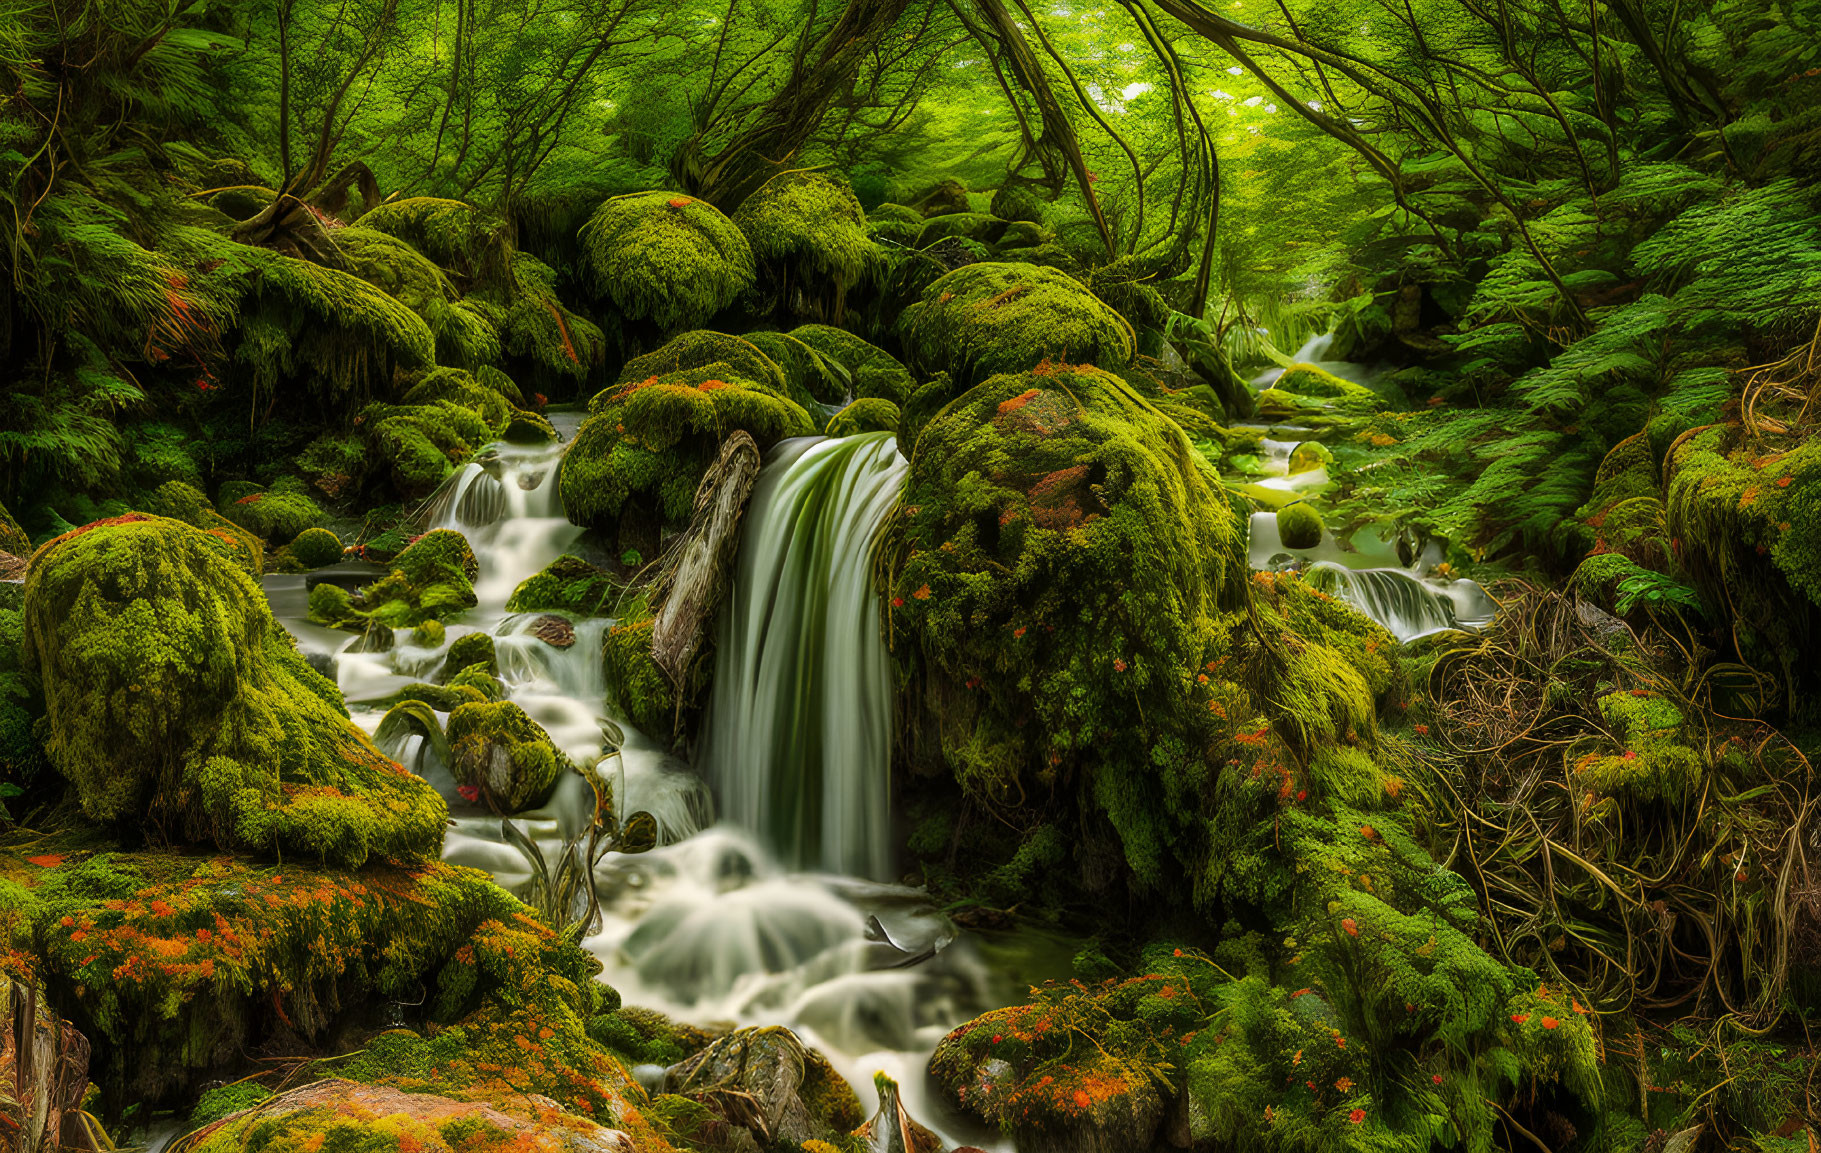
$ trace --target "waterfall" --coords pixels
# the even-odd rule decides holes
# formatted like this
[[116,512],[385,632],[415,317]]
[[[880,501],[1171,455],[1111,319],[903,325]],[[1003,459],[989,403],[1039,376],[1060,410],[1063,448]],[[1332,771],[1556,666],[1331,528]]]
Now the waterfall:
[[1306,569],[1310,585],[1344,601],[1388,630],[1401,643],[1438,631],[1482,627],[1492,616],[1496,606],[1476,582],[1464,579],[1447,582],[1425,580],[1406,570],[1393,568],[1352,569],[1329,561],[1317,561]]
[[873,543],[885,518],[895,506],[909,467],[890,434],[875,433],[834,440],[803,438],[782,443],[759,477],[746,518],[732,596],[722,612],[714,684],[704,724],[700,763],[717,790],[723,816],[754,832],[788,864],[883,879],[890,871],[889,780],[891,684],[871,570]]

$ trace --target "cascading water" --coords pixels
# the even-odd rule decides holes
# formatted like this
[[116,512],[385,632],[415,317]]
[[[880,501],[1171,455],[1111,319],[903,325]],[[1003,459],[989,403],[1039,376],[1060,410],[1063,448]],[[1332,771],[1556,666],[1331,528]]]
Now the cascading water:
[[1324,561],[1310,565],[1306,575],[1311,586],[1349,603],[1361,613],[1380,624],[1401,643],[1439,631],[1481,627],[1491,619],[1496,606],[1475,581],[1462,579],[1444,583],[1427,582],[1407,570],[1393,568],[1355,569]]
[[[305,622],[301,577],[268,578],[274,609],[312,660],[336,677],[357,723],[375,730],[384,698],[440,669],[450,643],[476,629],[491,632],[505,689],[579,766],[598,772],[613,787],[620,812],[651,811],[660,828],[660,847],[640,857],[607,856],[594,878],[603,909],[599,930],[584,941],[625,1001],[700,1024],[785,1025],[826,1054],[866,1101],[877,1070],[898,1079],[909,1112],[955,1144],[997,1145],[930,1094],[924,1067],[937,1041],[957,1024],[1004,998],[971,944],[919,891],[879,881],[889,866],[887,783],[890,685],[870,576],[870,542],[898,496],[907,467],[887,435],[832,441],[805,439],[779,445],[755,488],[731,602],[725,607],[717,683],[709,730],[732,824],[715,824],[713,801],[701,777],[627,724],[621,751],[603,757],[600,643],[610,619],[574,618],[574,645],[557,649],[532,631],[538,614],[508,614],[504,605],[519,583],[580,542],[581,531],[563,517],[556,477],[563,446],[492,445],[461,471],[430,506],[431,523],[463,532],[478,558],[477,607],[447,627],[443,645],[418,647],[405,629],[384,652],[351,652],[354,637]],[[532,865],[501,833],[499,820],[461,798],[449,770],[423,738],[406,734],[384,750],[428,779],[447,799],[454,825],[445,840],[445,859],[489,871],[509,890],[528,883]],[[587,782],[570,774],[544,806],[513,818],[549,862],[583,829],[594,807]],[[816,792],[799,808],[787,804],[792,788]]]
[[761,474],[748,509],[731,600],[722,616],[713,693],[704,726],[700,760],[728,818],[761,834],[768,848],[793,865],[879,878],[889,875],[890,670],[880,631],[880,608],[871,580],[872,544],[895,503],[909,467],[889,433],[876,433],[835,440],[805,438],[784,442]]

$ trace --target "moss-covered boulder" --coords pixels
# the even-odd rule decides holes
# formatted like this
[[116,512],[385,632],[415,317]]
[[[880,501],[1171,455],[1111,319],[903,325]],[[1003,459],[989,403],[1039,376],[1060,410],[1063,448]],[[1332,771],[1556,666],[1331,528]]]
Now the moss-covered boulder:
[[1277,510],[1275,516],[1279,537],[1285,547],[1298,550],[1314,549],[1320,544],[1324,534],[1324,525],[1320,514],[1310,505],[1302,501],[1298,501]]
[[782,394],[791,395],[792,383],[783,369],[757,344],[745,337],[704,330],[697,330],[678,335],[654,351],[628,360],[614,382],[621,386],[698,370],[711,377],[752,381]]
[[1286,370],[1271,386],[1257,396],[1257,412],[1261,419],[1273,421],[1298,421],[1310,418],[1355,418],[1364,417],[1391,407],[1386,399],[1371,389],[1333,374],[1312,364],[1298,363]]
[[343,556],[343,543],[331,530],[313,527],[305,530],[296,536],[288,546],[292,554],[301,565],[307,568],[319,568],[337,563]]
[[416,538],[392,560],[389,574],[351,595],[329,584],[318,584],[311,592],[310,617],[319,624],[338,626],[365,621],[389,628],[412,628],[428,620],[445,620],[477,605],[472,582],[478,574],[478,564],[463,535],[451,529],[435,529]]
[[505,222],[467,202],[430,197],[401,197],[371,208],[355,222],[357,227],[388,234],[404,242],[466,282],[495,278],[509,267],[511,247]]
[[564,456],[559,484],[570,520],[617,533],[623,547],[635,548],[646,556],[655,555],[661,530],[679,530],[688,522],[696,490],[719,451],[721,440],[738,429],[750,434],[763,450],[782,438],[813,434],[817,428],[801,406],[761,383],[745,379],[708,376],[700,369],[617,386],[594,396],[587,418]]
[[169,481],[160,485],[144,502],[144,511],[179,521],[209,533],[228,548],[237,565],[254,577],[263,574],[264,544],[258,536],[216,512],[203,491],[182,481]]
[[641,732],[661,742],[667,742],[676,726],[678,704],[676,690],[651,653],[655,618],[647,615],[618,623],[609,629],[603,643],[602,665],[608,703]]
[[821,1054],[803,1044],[789,1029],[773,1026],[738,1030],[718,1039],[666,1073],[666,1092],[700,1101],[727,1122],[792,1149],[841,1140],[866,1120],[855,1092]]
[[460,785],[476,792],[479,800],[497,812],[509,815],[537,806],[548,797],[562,772],[571,767],[567,757],[554,746],[547,733],[516,704],[504,701],[463,704],[451,712],[445,729],[454,760],[453,771]]
[[290,541],[322,520],[324,513],[303,488],[302,482],[287,477],[288,483],[282,482],[269,489],[246,483],[224,485],[219,498],[218,510],[222,516],[265,540],[276,544]]
[[845,293],[860,282],[876,256],[866,216],[850,186],[843,180],[817,171],[788,171],[773,177],[740,204],[732,219],[749,241],[760,271],[760,286],[786,313],[838,320],[843,312]]
[[489,674],[497,674],[497,659],[496,648],[492,636],[483,632],[471,632],[458,637],[450,646],[438,677],[446,683],[463,671],[473,667],[479,667]]
[[843,437],[878,431],[896,432],[901,419],[899,407],[888,400],[873,398],[855,401],[830,418],[823,434],[830,437]]
[[508,601],[507,610],[513,612],[565,612],[583,616],[599,614],[607,610],[621,588],[611,574],[577,557],[565,555],[560,557],[518,586]]
[[898,324],[907,354],[923,372],[946,371],[958,386],[966,387],[999,373],[1030,371],[1043,361],[1078,363],[1116,371],[1129,365],[1136,349],[1131,325],[1078,281],[1058,270],[1030,264],[979,263],[957,268],[926,287],[920,301],[902,312]]
[[404,498],[425,498],[464,461],[496,436],[484,417],[473,409],[448,400],[412,405],[370,404],[357,415],[357,424],[365,431],[369,452],[386,466],[393,488]]
[[807,346],[826,362],[835,366],[846,383],[845,394],[834,399],[882,399],[901,407],[915,390],[916,381],[902,363],[883,350],[843,329],[821,324],[807,324],[794,329],[789,335]]
[[493,436],[502,433],[516,412],[516,406],[499,391],[482,384],[473,374],[458,368],[438,367],[425,374],[406,391],[401,399],[405,406],[419,406],[444,401],[469,409],[484,421]]
[[699,327],[753,285],[754,254],[743,231],[706,201],[668,192],[645,192],[616,197],[600,205],[580,233],[585,269],[597,293],[630,318],[646,321],[662,331]]
[[1006,230],[1008,222],[992,215],[968,212],[961,212],[930,217],[925,220],[915,243],[917,247],[925,247],[949,238],[964,238],[990,245],[996,243]]
[[347,716],[334,685],[311,669],[273,618],[261,591],[217,538],[173,520],[135,515],[85,527],[51,542],[36,556],[25,586],[26,660],[45,689],[49,761],[73,784],[85,814],[98,821],[143,821],[170,836],[354,865],[375,854],[399,858],[435,855],[441,842],[445,806],[429,786],[379,753]]
[[947,407],[920,435],[900,512],[888,525],[882,546],[894,652],[924,670],[928,713],[944,767],[969,792],[1000,798],[1074,779],[1087,809],[1103,811],[1118,831],[1132,869],[1155,883],[1162,875],[1171,791],[1208,771],[1167,768],[1197,758],[1222,717],[1203,670],[1226,653],[1222,617],[1244,602],[1241,520],[1210,480],[1181,430],[1111,373],[1085,366],[1051,366],[1037,372],[994,376]]

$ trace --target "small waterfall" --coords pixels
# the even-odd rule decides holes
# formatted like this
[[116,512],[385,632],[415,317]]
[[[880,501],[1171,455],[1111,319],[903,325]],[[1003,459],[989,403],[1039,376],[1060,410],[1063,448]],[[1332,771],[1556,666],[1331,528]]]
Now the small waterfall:
[[1481,627],[1490,620],[1496,606],[1476,582],[1463,579],[1446,582],[1425,580],[1406,570],[1393,568],[1353,569],[1328,561],[1318,561],[1307,568],[1309,585],[1343,600],[1390,632],[1401,643],[1438,631]]
[[722,612],[713,695],[704,725],[700,763],[719,794],[723,816],[753,831],[789,864],[882,879],[890,870],[889,785],[890,699],[889,664],[880,631],[880,607],[871,578],[872,545],[885,518],[895,506],[909,467],[888,433],[833,439],[803,438],[782,443],[759,477],[746,518],[732,596]]

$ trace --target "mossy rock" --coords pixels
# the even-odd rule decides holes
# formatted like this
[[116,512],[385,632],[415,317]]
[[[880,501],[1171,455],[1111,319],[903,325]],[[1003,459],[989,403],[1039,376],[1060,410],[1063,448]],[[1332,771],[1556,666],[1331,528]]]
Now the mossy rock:
[[315,527],[304,530],[292,541],[288,548],[300,564],[309,569],[325,567],[336,563],[341,560],[343,553],[343,543],[333,532],[324,528]]
[[235,221],[248,220],[270,205],[277,195],[276,191],[268,187],[256,185],[238,185],[219,189],[206,199],[207,204]]
[[29,556],[32,550],[31,540],[4,506],[0,506],[0,552],[22,557]]
[[866,214],[846,181],[820,172],[792,171],[773,176],[736,209],[733,219],[750,244],[755,259],[775,276],[788,278],[789,283],[807,285],[817,281],[831,281],[846,288],[858,283],[877,253],[869,235]]
[[565,555],[560,557],[517,587],[506,605],[508,612],[564,612],[584,616],[600,614],[606,611],[620,591],[620,585],[611,574],[577,557]]
[[843,329],[824,324],[806,324],[793,329],[790,336],[802,342],[826,360],[837,366],[848,381],[847,394],[833,398],[836,403],[851,396],[853,400],[882,399],[900,407],[907,402],[915,388],[916,381],[903,364],[882,349]]
[[1257,411],[1260,418],[1269,421],[1299,419],[1312,416],[1331,415],[1346,417],[1364,417],[1390,408],[1389,402],[1373,390],[1332,374],[1312,364],[1298,363],[1286,370],[1271,387],[1258,394]]
[[820,353],[795,335],[772,331],[746,333],[745,338],[781,369],[787,382],[785,393],[808,412],[815,412],[819,406],[838,405],[846,399],[851,380],[841,366]]
[[664,744],[668,742],[677,721],[677,700],[674,687],[652,655],[654,618],[647,616],[617,624],[609,629],[603,642],[602,663],[608,703],[642,733]]
[[964,212],[931,217],[926,219],[915,244],[919,249],[949,238],[963,238],[990,245],[996,243],[1005,232],[1008,222],[995,216],[969,212]]
[[629,385],[692,370],[715,370],[707,375],[755,382],[779,393],[789,394],[790,384],[784,371],[759,347],[747,338],[703,330],[682,333],[655,351],[629,360],[618,375],[615,384]]
[[439,678],[445,682],[469,667],[480,666],[490,673],[498,673],[496,648],[492,636],[483,632],[472,632],[459,637],[451,644],[439,673]]
[[1035,250],[1054,239],[1054,235],[1038,224],[1027,221],[1014,221],[1009,223],[995,245],[1000,254],[1019,254]]
[[1276,519],[1279,536],[1285,547],[1298,550],[1313,549],[1319,545],[1324,536],[1325,526],[1319,513],[1306,502],[1299,501],[1276,510]]
[[[619,533],[622,545],[655,554],[659,529],[680,530],[690,518],[696,489],[718,453],[722,439],[737,429],[750,433],[763,451],[782,438],[814,434],[816,426],[801,406],[757,381],[703,376],[704,369],[613,387],[590,401],[590,415],[572,441],[561,465],[561,495],[571,521]],[[630,540],[621,525],[630,511],[640,518],[642,535]]]
[[432,318],[444,310],[457,294],[440,267],[404,240],[377,230],[361,227],[346,227],[335,231],[335,242],[353,274],[380,289],[430,323],[433,329],[438,326]]
[[474,703],[483,703],[493,699],[491,695],[469,684],[453,685],[439,685],[420,682],[408,685],[378,703],[380,707],[387,708],[409,701],[421,702],[440,712],[450,712],[463,705]]
[[479,568],[472,551],[461,533],[448,529],[436,529],[417,538],[391,560],[392,572],[351,595],[325,582],[312,589],[310,599],[310,620],[333,627],[365,622],[392,628],[410,628],[431,620],[444,620],[472,608],[477,604],[472,584]]
[[925,218],[971,211],[969,193],[965,184],[955,178],[945,178],[928,188],[912,202],[911,208]]
[[922,215],[908,206],[888,202],[880,205],[869,213],[867,218],[869,233],[877,241],[881,240],[903,247],[913,247],[925,223]]
[[379,753],[347,716],[335,686],[310,667],[268,609],[262,592],[217,538],[177,521],[136,515],[57,537],[36,556],[26,587],[27,662],[45,688],[49,760],[74,785],[85,814],[98,821],[155,821],[165,832],[219,845],[357,865],[374,854],[398,858],[434,856],[441,845],[445,806],[429,786]]
[[895,404],[883,399],[871,398],[854,401],[830,419],[823,435],[835,438],[880,431],[895,433],[901,420],[901,412]]
[[301,483],[293,481],[289,486],[275,486],[269,491],[250,485],[238,487],[231,484],[222,486],[218,510],[223,516],[265,540],[274,543],[288,542],[324,519],[323,511],[302,489]]
[[571,768],[570,762],[535,721],[513,702],[501,701],[463,704],[451,712],[445,729],[454,759],[453,772],[461,785],[477,789],[482,800],[497,813],[509,815],[537,806],[548,797],[561,774]]
[[901,316],[898,327],[913,363],[926,371],[945,370],[962,388],[1000,373],[1029,371],[1045,361],[1091,365],[1116,372],[1130,364],[1136,348],[1130,324],[1076,280],[1056,270],[1028,264],[982,263],[964,266],[937,279]]
[[991,214],[1008,222],[1042,225],[1047,222],[1051,211],[1049,204],[1030,187],[1024,184],[1008,183],[994,193],[990,206]]
[[408,406],[422,406],[444,401],[469,409],[485,422],[490,433],[497,436],[503,432],[516,411],[516,406],[497,390],[481,384],[475,375],[458,368],[438,367],[427,373],[410,387],[401,398],[401,403]]
[[264,544],[258,536],[216,512],[202,491],[181,481],[168,481],[161,485],[144,501],[145,511],[182,522],[209,533],[226,546],[235,563],[250,575],[256,577],[262,575],[264,568]]
[[469,278],[497,276],[509,263],[511,246],[505,222],[464,201],[425,197],[407,197],[385,202],[369,210],[354,223],[356,227],[388,234],[406,243],[447,270]]
[[385,404],[367,405],[356,419],[365,428],[371,452],[387,464],[391,480],[399,495],[408,499],[426,497],[453,472],[457,463],[466,460],[495,436],[484,417],[469,408],[443,399],[433,403],[404,406]]
[[753,285],[754,253],[741,229],[706,201],[668,192],[645,192],[616,197],[601,204],[580,232],[584,267],[597,292],[629,317],[646,321],[665,331],[699,327]]
[[1084,809],[1108,812],[1134,873],[1152,884],[1162,877],[1164,831],[1176,821],[1154,776],[1167,748],[1201,748],[1219,725],[1196,675],[1225,652],[1223,617],[1245,600],[1241,520],[1209,478],[1180,428],[1109,372],[1085,366],[1051,366],[1039,372],[995,376],[948,405],[919,435],[900,513],[889,522],[881,545],[894,651],[920,669],[942,721],[936,731],[944,766],[967,792],[1004,798],[1025,785],[1078,771]]

